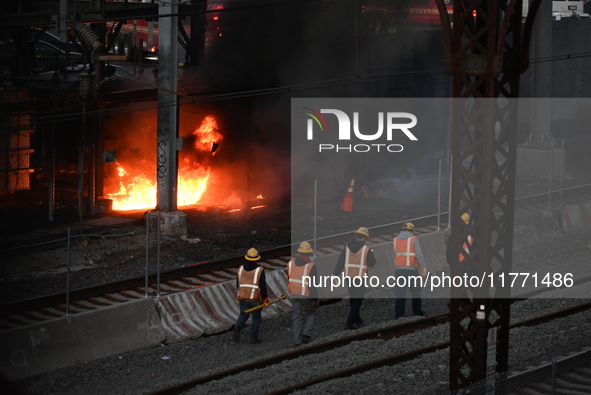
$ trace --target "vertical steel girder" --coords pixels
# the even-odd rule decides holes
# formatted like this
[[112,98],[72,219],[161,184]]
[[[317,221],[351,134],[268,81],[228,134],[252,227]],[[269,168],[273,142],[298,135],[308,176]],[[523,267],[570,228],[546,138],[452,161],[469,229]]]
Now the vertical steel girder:
[[177,148],[178,126],[177,87],[177,19],[178,5],[168,3],[159,7],[159,13],[166,16],[159,19],[159,50],[158,83],[160,88],[158,92],[157,151],[157,210],[166,212],[175,211],[177,207],[177,175],[178,169]]
[[[451,224],[450,246],[452,257],[459,257],[469,236],[474,240],[463,262],[451,266],[451,276],[475,275],[480,276],[511,271],[517,140],[515,131],[517,116],[516,102],[519,92],[519,76],[527,67],[531,26],[540,0],[534,0],[528,17],[531,21],[522,26],[522,0],[455,0],[452,25],[443,0],[436,0],[443,25],[446,70],[452,75],[453,106]],[[494,294],[488,289],[454,289],[451,296],[450,357],[450,390],[456,391],[487,379],[487,338],[490,328],[496,328],[497,334],[495,371],[503,376],[508,369],[510,299],[497,289]],[[468,226],[463,226],[461,215],[467,212],[472,217]],[[484,306],[485,318],[481,320],[478,314],[479,306]]]

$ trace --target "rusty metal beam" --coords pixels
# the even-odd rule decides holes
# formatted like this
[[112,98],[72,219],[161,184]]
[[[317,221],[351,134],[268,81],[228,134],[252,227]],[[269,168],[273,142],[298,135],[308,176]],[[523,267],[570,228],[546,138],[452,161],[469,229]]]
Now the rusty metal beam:
[[[484,274],[510,272],[512,263],[512,242],[517,140],[515,131],[517,116],[516,99],[519,95],[519,78],[527,59],[523,49],[529,50],[522,38],[522,0],[455,0],[452,25],[443,0],[437,0],[443,28],[446,70],[452,75],[453,117],[452,153],[453,157],[451,211],[451,256],[459,256],[470,234],[474,241],[464,261],[451,266],[451,275],[461,276],[466,273],[480,277]],[[450,390],[455,391],[478,383],[482,385],[487,377],[487,336],[492,327],[496,330],[496,373],[502,375],[508,371],[509,328],[510,306],[506,291],[493,294],[490,289],[452,289],[450,337]],[[461,216],[465,211],[471,215],[471,223],[463,228]],[[533,20],[540,0],[534,0],[528,18]],[[479,318],[479,308],[484,305],[485,319]]]

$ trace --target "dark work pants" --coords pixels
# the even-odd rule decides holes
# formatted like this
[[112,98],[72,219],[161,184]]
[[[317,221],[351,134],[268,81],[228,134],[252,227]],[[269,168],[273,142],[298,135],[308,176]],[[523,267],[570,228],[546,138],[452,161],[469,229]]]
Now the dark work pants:
[[261,303],[257,301],[253,302],[239,301],[240,314],[236,322],[236,326],[243,328],[248,320],[252,313],[252,321],[251,336],[258,337],[261,324],[262,314],[262,309],[255,310],[251,313],[245,313],[244,311],[257,306],[261,304]]
[[316,307],[313,306],[315,299],[307,298],[302,298],[290,297],[292,304],[293,329],[294,343],[297,345],[301,345],[303,341],[303,336],[312,337],[313,335],[315,319],[315,313]]
[[[407,290],[409,288],[412,299],[412,305],[413,315],[421,315],[422,313],[421,286],[414,287],[414,280],[409,277],[414,276],[420,276],[418,270],[415,268],[410,269],[406,268],[397,268],[395,274],[397,278],[397,284],[405,284],[404,288],[397,286],[395,290],[396,301],[395,306],[395,318],[403,317],[406,313],[406,296]],[[417,281],[417,285],[421,283]],[[405,281],[402,280],[404,276]]]
[[360,313],[360,309],[363,301],[363,298],[350,298],[350,308],[349,315],[348,315],[346,323],[351,326],[361,321]]

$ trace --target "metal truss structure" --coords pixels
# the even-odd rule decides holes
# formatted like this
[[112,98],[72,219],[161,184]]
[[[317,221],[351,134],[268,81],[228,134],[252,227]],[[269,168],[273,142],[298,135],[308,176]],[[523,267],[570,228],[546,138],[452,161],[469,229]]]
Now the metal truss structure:
[[[452,146],[452,173],[450,257],[464,256],[463,262],[451,266],[451,276],[475,275],[480,277],[510,271],[512,266],[514,197],[515,191],[517,136],[515,130],[517,116],[516,99],[519,95],[519,75],[527,69],[529,61],[529,43],[534,18],[541,0],[533,0],[526,21],[522,23],[522,0],[454,0],[452,25],[443,0],[437,0],[443,27],[446,70],[452,75],[453,117]],[[485,382],[487,389],[494,388],[495,377],[506,375],[508,365],[510,302],[508,290],[488,288],[453,288],[451,298],[450,357],[450,391],[457,391],[477,383],[479,388]],[[465,227],[460,216],[465,213],[470,214],[470,223]],[[473,240],[468,253],[464,252],[464,243],[468,243],[469,235]]]

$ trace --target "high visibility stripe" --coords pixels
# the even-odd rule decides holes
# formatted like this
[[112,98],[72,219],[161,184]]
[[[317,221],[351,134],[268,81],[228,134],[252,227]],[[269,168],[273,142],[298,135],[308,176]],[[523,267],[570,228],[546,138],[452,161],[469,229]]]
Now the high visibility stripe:
[[[395,266],[403,266],[397,264],[397,260],[396,257],[402,256],[406,258],[405,261],[405,266],[416,266],[416,259],[413,258],[417,256],[416,255],[413,248],[412,243],[417,236],[410,236],[406,241],[406,251],[398,251],[398,238],[393,238],[393,247],[395,254],[395,260],[394,262]],[[413,257],[412,262],[410,261]],[[404,240],[400,240],[401,242]]]
[[468,236],[468,246],[465,242],[463,245],[463,249],[467,252],[465,253],[470,253],[469,247],[472,245],[472,238],[469,234]]
[[240,288],[250,288],[250,291],[248,299],[254,299],[255,293],[259,288],[258,284],[260,276],[260,273],[262,269],[260,266],[256,268],[253,274],[252,284],[248,283],[242,283],[243,266],[241,266],[238,273],[239,285],[239,295],[240,293]]
[[[470,253],[470,247],[472,246],[473,240],[471,236],[469,234],[467,238],[468,240],[468,244],[465,242],[464,242],[462,247],[463,249],[466,253],[466,255]],[[460,253],[458,258],[459,262],[462,262],[465,258],[464,254]]]

